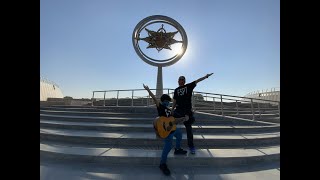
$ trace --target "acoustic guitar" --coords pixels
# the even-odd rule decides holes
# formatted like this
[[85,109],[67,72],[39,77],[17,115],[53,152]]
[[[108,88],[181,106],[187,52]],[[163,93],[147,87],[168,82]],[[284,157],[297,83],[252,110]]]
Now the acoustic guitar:
[[162,138],[166,138],[172,131],[176,130],[176,124],[180,123],[181,122],[187,120],[184,118],[178,118],[176,119],[172,116],[169,117],[161,116],[155,119],[153,123],[156,133],[156,134]]

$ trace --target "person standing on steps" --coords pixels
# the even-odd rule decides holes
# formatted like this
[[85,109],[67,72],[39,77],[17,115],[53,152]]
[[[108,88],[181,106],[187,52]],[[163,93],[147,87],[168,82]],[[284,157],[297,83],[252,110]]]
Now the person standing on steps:
[[[175,130],[171,130],[170,134],[165,138],[163,138],[164,145],[163,148],[159,167],[165,175],[169,176],[171,173],[167,166],[166,161],[167,163],[167,157],[172,147],[172,143],[173,137],[176,137],[176,144],[174,154],[177,155],[184,155],[188,152],[181,148],[182,132],[177,126]],[[169,107],[169,104],[171,100],[170,96],[166,94],[163,94],[160,99],[161,102],[158,101],[155,96],[150,90],[148,86],[143,84],[143,87],[147,90],[149,94],[152,98],[157,108],[159,118],[160,117],[172,117],[171,110]],[[175,118],[176,122],[188,120],[189,117],[187,115],[179,118]],[[158,134],[157,129],[154,121],[154,128],[156,132],[158,138],[160,137]]]
[[184,122],[187,134],[187,140],[189,149],[191,154],[195,154],[195,147],[193,142],[193,138],[192,125],[194,123],[195,119],[193,115],[192,108],[192,101],[191,101],[193,90],[199,82],[211,76],[214,73],[210,73],[190,83],[186,84],[185,83],[186,80],[184,76],[180,76],[178,80],[179,87],[178,87],[174,90],[173,103],[172,107],[173,115],[176,118],[183,117],[187,114],[189,116],[189,120]]

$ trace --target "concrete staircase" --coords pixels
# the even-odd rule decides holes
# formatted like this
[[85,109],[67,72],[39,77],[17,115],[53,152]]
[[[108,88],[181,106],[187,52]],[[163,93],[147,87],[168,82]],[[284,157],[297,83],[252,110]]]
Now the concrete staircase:
[[[75,163],[113,165],[154,166],[159,166],[163,143],[161,139],[157,139],[153,131],[152,122],[157,115],[156,109],[152,107],[106,107],[76,106],[40,106],[40,154],[41,162],[68,163]],[[250,167],[259,166],[268,166],[272,163],[272,168],[276,169],[280,167],[280,124],[247,120],[238,118],[224,117],[203,112],[195,112],[196,121],[193,126],[194,134],[194,142],[197,149],[195,156],[188,152],[185,156],[175,156],[172,151],[168,154],[168,167],[176,166],[187,168],[191,166],[198,167],[223,168],[234,168],[236,167],[247,168],[249,172]],[[184,126],[181,126],[183,133],[182,148],[187,149],[186,133]]]

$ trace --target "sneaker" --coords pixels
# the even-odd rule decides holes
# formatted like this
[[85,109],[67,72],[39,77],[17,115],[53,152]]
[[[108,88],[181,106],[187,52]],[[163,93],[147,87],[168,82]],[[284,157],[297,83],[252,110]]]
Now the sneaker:
[[166,164],[160,164],[159,168],[160,168],[165,175],[169,176],[171,173]]
[[193,147],[191,148],[189,148],[191,154],[195,154],[195,148]]
[[176,155],[180,154],[183,155],[187,153],[187,151],[186,151],[181,148],[177,149],[176,147],[174,153]]

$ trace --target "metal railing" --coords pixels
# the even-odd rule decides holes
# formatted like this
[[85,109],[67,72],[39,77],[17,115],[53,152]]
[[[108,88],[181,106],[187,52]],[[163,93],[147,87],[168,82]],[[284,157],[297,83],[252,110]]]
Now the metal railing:
[[245,97],[249,97],[254,98],[261,100],[261,99],[266,100],[280,101],[280,89],[279,87],[275,87],[275,88],[266,89],[254,91],[249,93],[245,95]]
[[[193,91],[192,101],[193,109],[197,111],[209,112],[215,114],[219,114],[223,116],[230,116],[245,117],[247,118],[251,116],[251,120],[262,119],[262,117],[267,115],[275,117],[280,118],[280,101],[266,100],[257,98],[236,96],[220,94],[203,92]],[[93,91],[92,97],[92,101],[91,106],[135,106],[149,106],[153,104],[153,100],[145,89],[130,89],[128,90],[115,90]],[[172,97],[173,97],[174,89],[164,88],[162,93],[165,93]],[[150,89],[155,95],[156,89]]]
[[[221,114],[223,116],[227,116],[225,115],[232,116],[241,117],[241,116],[245,117],[250,116],[252,120],[263,119],[263,116],[270,115],[268,116],[280,117],[280,101],[267,100],[257,99],[259,98],[245,97],[228,95],[212,93],[200,92],[194,91],[193,99],[197,100],[193,100],[193,109],[202,111],[200,110],[208,111],[211,105],[213,112]],[[197,97],[202,97],[202,99],[197,99]],[[246,114],[249,112],[251,114]]]

